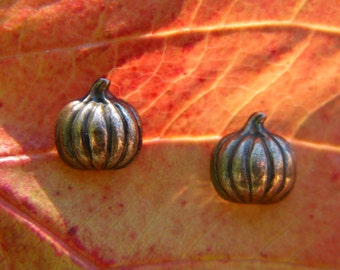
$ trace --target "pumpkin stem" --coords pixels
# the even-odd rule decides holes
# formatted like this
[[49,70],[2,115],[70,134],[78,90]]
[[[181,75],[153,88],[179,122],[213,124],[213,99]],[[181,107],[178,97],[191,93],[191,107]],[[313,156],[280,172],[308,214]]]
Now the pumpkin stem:
[[242,131],[242,133],[250,133],[261,132],[263,129],[263,124],[266,118],[266,116],[264,113],[260,112],[254,112],[249,118]]
[[106,98],[105,94],[110,84],[110,80],[104,78],[100,78],[94,82],[90,90],[90,94],[89,94],[94,101],[101,102],[105,102]]

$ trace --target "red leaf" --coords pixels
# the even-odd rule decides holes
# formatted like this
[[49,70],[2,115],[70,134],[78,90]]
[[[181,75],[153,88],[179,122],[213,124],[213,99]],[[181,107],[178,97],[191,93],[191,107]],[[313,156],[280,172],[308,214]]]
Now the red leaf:
[[[340,238],[337,230],[340,210],[336,195],[339,191],[340,159],[340,131],[339,64],[340,5],[335,1],[208,1],[177,0],[173,1],[70,1],[4,1],[0,6],[0,196],[0,267],[5,269],[94,268],[136,267],[148,269],[208,268],[257,269],[320,267],[339,268]],[[100,76],[106,76],[112,81],[111,92],[129,102],[138,110],[143,120],[144,143],[141,154],[129,167],[117,171],[77,171],[66,166],[57,155],[54,144],[54,126],[61,108],[70,101],[84,96],[93,82]],[[271,205],[240,205],[223,201],[216,193],[210,180],[209,167],[211,150],[221,136],[239,129],[254,110],[267,113],[266,128],[287,138],[296,149],[298,169],[297,182],[292,193],[282,202]]]

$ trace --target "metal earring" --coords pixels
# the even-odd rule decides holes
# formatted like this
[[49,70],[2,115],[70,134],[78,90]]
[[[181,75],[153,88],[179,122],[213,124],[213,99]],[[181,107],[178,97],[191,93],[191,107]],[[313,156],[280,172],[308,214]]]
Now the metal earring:
[[81,99],[71,102],[64,107],[61,112],[58,119],[55,132],[55,139],[56,145],[59,155],[64,162],[73,168],[78,169],[93,170],[116,169],[122,168],[131,162],[141,150],[142,142],[142,126],[140,118],[134,108],[129,104],[117,98],[110,93],[108,89],[110,82],[107,78],[99,78],[92,86],[88,95]]
[[228,135],[224,137],[219,141],[212,154],[211,167],[211,174],[214,186],[219,195],[223,198],[230,201],[240,203],[273,203],[282,199],[292,190],[295,181],[296,167],[295,154],[292,148],[288,142],[280,136],[271,133],[262,125],[266,118],[266,114],[259,112],[255,112],[248,120],[244,127],[237,132]]

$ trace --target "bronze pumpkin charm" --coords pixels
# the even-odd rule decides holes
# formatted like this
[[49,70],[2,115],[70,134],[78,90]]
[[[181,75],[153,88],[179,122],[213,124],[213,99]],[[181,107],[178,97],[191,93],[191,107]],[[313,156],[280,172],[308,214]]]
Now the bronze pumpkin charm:
[[262,126],[266,117],[264,113],[257,112],[252,115],[244,127],[239,131],[228,135],[220,140],[213,152],[211,167],[211,172],[214,186],[216,190],[222,198],[233,202],[242,203],[271,203],[279,201],[289,193],[294,185],[296,169],[295,162],[295,155],[293,150],[287,141],[280,136],[272,134]]
[[113,96],[108,89],[111,81],[101,78],[94,82],[88,95],[82,99],[71,102],[64,107],[59,116],[55,131],[57,149],[60,156],[65,163],[76,169],[100,170],[107,169],[118,169],[123,167],[130,163],[140,151],[142,143],[142,130],[140,117],[132,106],[125,102]]

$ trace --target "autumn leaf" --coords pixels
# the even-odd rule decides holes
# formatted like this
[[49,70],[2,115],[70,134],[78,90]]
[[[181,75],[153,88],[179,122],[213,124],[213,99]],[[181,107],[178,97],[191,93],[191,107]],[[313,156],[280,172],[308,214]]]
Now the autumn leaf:
[[[255,1],[174,0],[118,1],[42,0],[9,0],[0,2],[0,269],[131,269],[334,269],[339,267],[340,241],[339,233],[340,207],[337,196],[340,189],[340,105],[339,71],[340,45],[340,4],[336,1],[259,0]],[[111,81],[110,92],[133,105],[142,117],[144,133],[143,149],[137,159],[126,168],[115,171],[80,171],[69,168],[58,157],[54,143],[54,128],[60,110],[69,102],[85,95],[98,77],[108,77]],[[257,110],[267,114],[266,128],[290,141],[297,155],[297,182],[291,194],[284,201],[271,205],[246,205],[230,203],[219,197],[212,186],[209,169],[211,151],[221,136],[241,128],[249,116]]]

